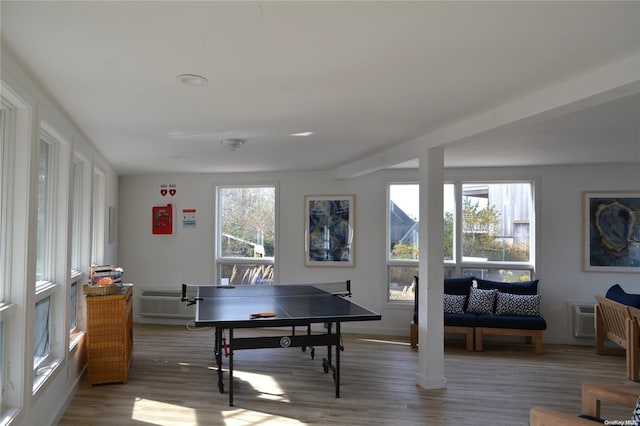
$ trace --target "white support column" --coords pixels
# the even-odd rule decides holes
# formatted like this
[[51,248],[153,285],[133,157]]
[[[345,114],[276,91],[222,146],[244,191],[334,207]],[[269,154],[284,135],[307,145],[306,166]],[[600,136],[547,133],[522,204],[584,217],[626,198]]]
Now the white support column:
[[427,389],[446,388],[446,382],[444,374],[443,290],[444,284],[443,253],[444,224],[443,217],[444,151],[442,147],[432,148],[422,147],[419,154],[420,216],[419,244],[420,248],[419,275],[419,360],[416,384]]

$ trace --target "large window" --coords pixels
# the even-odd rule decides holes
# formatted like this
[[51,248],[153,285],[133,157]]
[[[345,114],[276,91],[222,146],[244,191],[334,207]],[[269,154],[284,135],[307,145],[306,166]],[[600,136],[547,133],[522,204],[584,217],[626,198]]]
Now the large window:
[[4,109],[0,109],[0,197],[0,283],[0,303],[4,303],[5,284],[6,280],[5,276],[7,267],[5,259],[7,254],[6,244],[9,244],[6,237],[7,227],[7,197],[9,188],[6,184],[8,176],[7,166],[4,164],[6,160],[7,156],[6,152],[9,148],[9,144],[5,135],[6,124],[5,126],[6,114]]
[[255,185],[251,186],[231,186],[217,187],[217,247],[216,252],[217,276],[221,284],[266,284],[273,283],[275,279],[276,253],[276,187],[272,185],[264,186]]
[[55,285],[54,268],[54,243],[56,192],[56,142],[52,135],[43,129],[39,147],[38,176],[37,246],[36,267],[36,284],[35,288],[36,296],[35,311],[33,367],[37,375],[40,367],[48,364],[51,358],[51,353],[52,291]]
[[27,106],[13,91],[0,81],[0,263],[0,424],[7,423],[23,404],[22,380],[25,361],[23,348],[17,343],[25,332],[25,326],[17,307],[26,297],[24,259],[14,257],[13,253],[26,251],[26,243],[23,236],[27,234],[27,186],[29,171],[28,165],[30,149],[29,128],[31,113]]
[[6,124],[7,114],[3,107],[0,111],[0,424],[4,416],[5,408],[5,390],[6,382],[4,348],[4,334],[3,308],[6,302],[5,297],[7,282],[6,278],[8,266],[6,261],[8,240],[6,235],[7,229],[7,209],[8,187],[6,183],[8,176],[7,166],[5,164],[7,157],[7,152],[10,146],[9,143]]
[[71,269],[74,273],[78,273],[83,270],[84,263],[82,258],[83,248],[83,230],[84,228],[83,213],[86,207],[84,200],[84,186],[85,178],[84,173],[85,167],[84,163],[81,159],[75,158],[73,162],[72,179],[72,199],[71,203],[72,209],[70,213],[71,221]]
[[[448,183],[444,185],[444,249],[443,258],[446,277],[472,276],[497,281],[515,281],[532,279],[534,267],[534,216],[533,183],[529,181],[511,182],[464,182]],[[419,247],[418,242],[419,213],[418,209],[419,189],[417,183],[393,183],[388,185],[388,248],[387,262],[388,268],[388,300],[393,301],[414,300],[413,276],[418,274]]]
[[88,217],[84,213],[90,209],[85,183],[90,172],[89,168],[85,166],[85,161],[76,156],[73,161],[71,179],[71,206],[70,217],[71,221],[70,232],[70,253],[71,275],[69,280],[68,299],[68,305],[69,349],[73,349],[77,345],[82,332],[79,322],[81,306],[81,288],[80,281],[83,277],[82,270],[88,270],[88,238],[89,234]]
[[91,263],[100,265],[104,263],[104,255],[106,216],[106,182],[105,173],[95,167],[93,174],[93,204],[92,208],[93,214],[92,245]]
[[419,185],[414,183],[398,183],[388,185],[388,212],[387,216],[388,236],[387,252],[388,278],[389,285],[388,290],[388,298],[395,301],[404,300],[413,300],[414,296],[413,277],[418,275],[419,244],[418,240],[419,230]]
[[531,279],[533,268],[532,254],[533,240],[533,186],[531,182],[495,182],[483,183],[461,183],[462,207],[462,227],[461,231],[462,249],[462,256],[457,262],[462,275],[499,281],[514,281]]
[[37,245],[36,268],[36,281],[40,282],[53,281],[52,272],[53,267],[52,263],[54,219],[54,200],[53,195],[55,190],[54,183],[54,144],[43,139],[40,142],[40,151],[38,166],[38,203],[37,226]]
[[66,307],[68,302],[65,289],[69,279],[68,263],[69,235],[69,206],[68,202],[70,195],[70,143],[51,126],[43,122],[41,128],[38,155],[36,259],[36,274],[33,323],[33,367],[34,377],[33,388],[34,394],[58,366],[65,354],[66,327],[62,327],[66,317]]

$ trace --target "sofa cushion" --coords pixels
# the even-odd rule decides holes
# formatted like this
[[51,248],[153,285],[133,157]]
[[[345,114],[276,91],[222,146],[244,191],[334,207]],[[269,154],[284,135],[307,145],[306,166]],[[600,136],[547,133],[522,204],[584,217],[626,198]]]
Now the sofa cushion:
[[525,295],[532,295],[537,294],[537,287],[539,280],[520,282],[499,282],[481,279],[477,279],[478,288],[483,289],[495,289],[501,292],[506,293]]
[[634,294],[625,292],[619,284],[615,284],[607,290],[605,297],[612,300],[625,305],[640,308],[640,294]]
[[493,314],[495,301],[497,290],[485,290],[472,287],[470,291],[469,299],[467,308],[467,312],[478,314]]
[[473,283],[474,277],[465,277],[463,278],[448,278],[444,280],[444,294],[462,295],[469,296],[469,291]]
[[632,416],[632,420],[631,418],[632,424],[640,425],[640,397],[639,397],[636,402]]
[[476,327],[497,328],[519,329],[528,330],[545,330],[547,326],[546,322],[542,317],[536,316],[495,315],[477,315]]
[[467,296],[463,295],[458,295],[444,294],[444,313],[464,313],[464,309]]
[[496,302],[495,315],[509,315],[532,316],[540,316],[540,295],[522,295],[498,292],[496,296]]
[[460,314],[444,314],[444,325],[447,326],[470,327],[475,327],[476,323],[477,316],[475,314],[467,313]]

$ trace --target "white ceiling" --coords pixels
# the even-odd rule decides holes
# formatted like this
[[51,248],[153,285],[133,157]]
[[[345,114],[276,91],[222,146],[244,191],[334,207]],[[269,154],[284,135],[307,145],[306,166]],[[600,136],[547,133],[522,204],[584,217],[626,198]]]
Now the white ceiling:
[[[640,161],[640,2],[207,2],[120,2],[4,1],[0,3],[2,46],[39,80],[89,139],[120,174],[302,170],[336,170],[369,161],[422,139],[433,145],[452,143],[445,150],[445,166],[491,166]],[[186,87],[176,80],[177,74],[196,73],[209,79],[204,87]],[[248,142],[234,153],[227,150],[218,140],[231,137],[244,138]],[[416,165],[407,154],[399,156],[397,163]],[[314,131],[310,137],[290,137],[290,133]]]

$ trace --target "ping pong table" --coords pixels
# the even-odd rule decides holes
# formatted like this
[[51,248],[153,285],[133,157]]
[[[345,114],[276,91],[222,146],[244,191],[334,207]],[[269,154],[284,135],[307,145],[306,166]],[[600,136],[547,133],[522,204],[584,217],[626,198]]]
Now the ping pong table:
[[[223,354],[228,357],[229,383],[229,405],[233,406],[234,388],[233,383],[234,351],[247,349],[300,347],[304,350],[311,348],[312,358],[315,346],[327,346],[327,357],[322,359],[324,373],[333,372],[336,399],[340,397],[340,351],[344,349],[341,342],[341,322],[381,320],[381,315],[355,303],[344,296],[351,296],[350,281],[338,283],[345,289],[335,292],[325,289],[320,284],[272,285],[253,285],[223,286],[182,284],[182,300],[190,304],[196,303],[195,316],[195,327],[215,327],[214,355],[216,359],[219,391],[224,394],[224,387],[222,366]],[[272,328],[289,327],[288,332],[273,336],[260,335],[251,337],[234,335],[234,329]],[[311,324],[324,323],[324,332],[311,332]],[[195,297],[190,299],[187,295],[187,287],[195,287]],[[296,327],[306,326],[306,332],[296,334]],[[228,330],[228,338],[223,332]],[[335,351],[335,360],[331,355]]]

